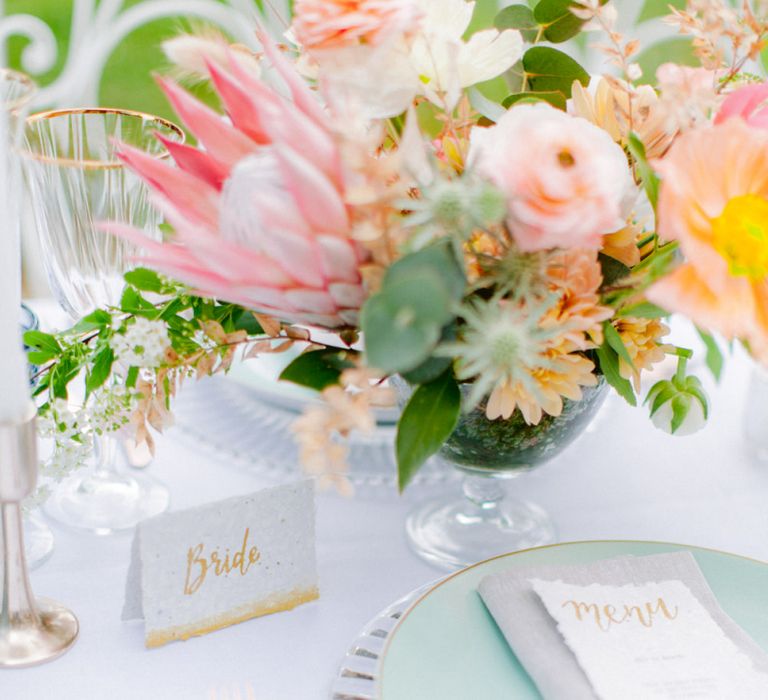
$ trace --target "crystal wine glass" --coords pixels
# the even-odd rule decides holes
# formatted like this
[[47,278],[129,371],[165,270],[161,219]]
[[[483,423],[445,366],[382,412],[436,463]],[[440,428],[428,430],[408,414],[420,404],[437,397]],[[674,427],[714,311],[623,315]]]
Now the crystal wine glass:
[[[161,218],[152,204],[147,186],[115,156],[119,144],[128,144],[161,159],[169,156],[155,134],[183,142],[183,132],[175,125],[158,117],[126,110],[103,108],[54,110],[30,116],[26,122],[23,156],[34,216],[49,282],[58,302],[74,320],[100,307],[118,304],[123,286],[123,274],[132,267],[132,259],[141,251],[133,244],[103,232],[99,222],[119,221],[144,230],[151,237],[159,239]],[[170,502],[167,488],[149,476],[119,472],[115,437],[106,436],[96,439],[96,465],[83,475],[82,470],[63,482],[45,504],[47,514],[64,525],[102,535],[130,528],[141,520],[164,511]]]

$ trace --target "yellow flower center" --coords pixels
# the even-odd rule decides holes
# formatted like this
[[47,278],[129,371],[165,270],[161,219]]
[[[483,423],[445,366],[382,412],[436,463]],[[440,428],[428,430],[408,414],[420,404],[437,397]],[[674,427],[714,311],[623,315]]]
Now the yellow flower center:
[[768,200],[756,195],[751,194],[734,197],[730,200],[721,214],[712,221],[713,241],[715,248],[728,263],[731,273],[758,279],[768,276]]

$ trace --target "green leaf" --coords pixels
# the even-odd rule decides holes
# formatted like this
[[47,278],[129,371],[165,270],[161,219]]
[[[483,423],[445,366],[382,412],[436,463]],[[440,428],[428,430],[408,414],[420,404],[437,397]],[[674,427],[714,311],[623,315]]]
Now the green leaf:
[[[533,13],[536,20],[540,24],[546,26],[544,37],[552,43],[560,43],[572,38],[580,32],[585,21],[575,16],[569,9],[574,5],[573,0],[540,0]],[[601,0],[601,4],[605,4],[609,0]]]
[[589,74],[576,61],[566,54],[550,47],[534,46],[527,51],[523,58],[523,66],[528,82],[529,90],[535,92],[560,92],[570,99],[573,81],[578,81],[586,87],[590,80]]
[[637,401],[631,383],[626,379],[622,377],[619,371],[619,357],[615,350],[606,343],[596,350],[601,370],[609,384],[632,406],[637,406]]
[[53,335],[35,330],[24,332],[23,341],[26,346],[57,355],[61,353],[62,349],[58,341]]
[[651,204],[656,211],[659,193],[659,177],[647,161],[645,146],[635,133],[631,133],[629,137],[628,146],[629,150],[635,161],[637,171],[639,175],[646,193]]
[[42,365],[48,362],[57,356],[51,352],[31,350],[27,352],[27,358],[30,363],[36,365]]
[[625,361],[628,365],[634,369],[634,364],[619,333],[613,326],[610,321],[605,321],[603,327],[605,342],[616,352],[619,357]]
[[503,102],[503,106],[508,108],[518,103],[523,103],[541,101],[546,102],[558,109],[566,111],[567,100],[565,96],[562,92],[522,92],[508,96]]
[[670,14],[670,6],[680,9],[684,9],[686,4],[686,0],[645,0],[637,19],[636,22],[638,24],[660,17],[666,16]]
[[347,359],[352,352],[324,349],[303,353],[296,358],[279,374],[279,379],[320,391],[328,386],[338,383],[339,378],[343,369],[353,367],[354,363]]
[[673,414],[671,424],[671,433],[674,434],[683,424],[690,410],[692,397],[684,393],[680,393],[672,399],[671,403]]
[[380,291],[366,301],[361,314],[361,326],[366,339],[366,356],[370,364],[388,373],[407,372],[414,369],[427,360],[436,346],[443,328],[455,318],[454,306],[463,298],[466,283],[464,274],[456,259],[450,240],[444,239],[437,243],[403,257],[388,269]]
[[[366,355],[369,364],[388,373],[406,372],[417,367],[428,359],[440,338],[441,324],[418,318],[410,301],[415,301],[420,296],[423,301],[434,304],[436,308],[444,291],[431,275],[421,278],[415,277],[408,281],[401,281],[397,295],[391,296],[382,292],[371,297],[366,301],[361,314],[361,326],[365,337]],[[449,307],[446,303],[437,315],[442,318]],[[398,304],[397,296],[403,298]]]
[[672,37],[652,44],[638,55],[636,61],[641,67],[643,75],[641,83],[654,84],[657,69],[663,64],[669,62],[694,67],[700,65],[693,49],[691,38]]
[[112,317],[108,312],[101,309],[97,309],[81,319],[71,328],[66,333],[77,335],[102,328],[111,325]]
[[530,43],[535,41],[540,30],[540,25],[535,19],[533,11],[525,5],[515,4],[504,8],[497,14],[494,22],[494,26],[501,31],[505,29],[516,29],[520,31],[525,41]]
[[254,315],[250,310],[245,309],[241,309],[233,317],[233,330],[245,330],[249,336],[263,335],[264,331]]
[[124,278],[127,283],[142,291],[161,293],[166,289],[166,285],[157,272],[147,268],[139,267],[125,273]]
[[126,388],[133,388],[136,386],[139,374],[139,368],[132,365],[129,369],[126,375],[125,384]]
[[140,293],[133,287],[127,286],[124,290],[121,298],[120,307],[123,312],[139,316],[150,317],[155,315],[156,311],[155,306],[142,297]]
[[628,317],[650,319],[661,318],[669,316],[669,312],[662,308],[648,301],[644,301],[629,305],[621,309],[618,313],[618,317]]
[[603,286],[611,286],[621,279],[629,275],[632,270],[621,262],[613,258],[602,253],[599,253],[598,258],[601,268],[603,279]]
[[458,385],[451,372],[447,371],[433,382],[419,386],[412,395],[399,420],[396,441],[396,450],[398,466],[398,484],[401,493],[425,461],[437,452],[454,430],[458,421],[461,407],[461,395]]
[[113,362],[114,362],[114,355],[111,347],[107,345],[97,353],[91,366],[86,375],[85,385],[86,387],[86,396],[91,394],[95,390],[102,386],[110,375]]
[[713,335],[700,328],[697,327],[697,332],[705,345],[706,351],[706,364],[714,377],[719,383],[724,366],[724,356]]
[[465,275],[456,258],[451,241],[444,237],[435,243],[415,252],[402,257],[388,269],[383,282],[383,287],[387,288],[397,285],[399,281],[413,273],[420,274],[430,269],[437,275],[450,299],[457,302],[461,300],[464,294],[466,279]]

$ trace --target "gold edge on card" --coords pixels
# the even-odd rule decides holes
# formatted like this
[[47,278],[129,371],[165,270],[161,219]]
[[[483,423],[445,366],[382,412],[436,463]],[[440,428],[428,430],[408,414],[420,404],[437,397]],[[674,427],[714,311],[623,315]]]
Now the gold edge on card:
[[256,601],[243,605],[219,615],[213,616],[194,622],[162,629],[154,629],[146,633],[145,644],[147,648],[156,648],[173,641],[186,640],[194,636],[200,636],[257,617],[290,610],[302,604],[310,602],[319,598],[319,591],[317,585],[306,588],[298,588],[286,593],[276,594],[265,600]]

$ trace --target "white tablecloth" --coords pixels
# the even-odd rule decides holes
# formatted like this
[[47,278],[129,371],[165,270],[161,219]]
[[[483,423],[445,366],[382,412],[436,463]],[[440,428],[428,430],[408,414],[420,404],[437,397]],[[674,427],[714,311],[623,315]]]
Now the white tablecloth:
[[[31,575],[35,592],[67,603],[79,615],[82,636],[75,647],[63,658],[39,668],[0,672],[0,700],[211,700],[214,688],[220,699],[237,697],[230,689],[252,684],[258,700],[316,700],[328,697],[330,685],[345,651],[365,623],[389,603],[441,574],[410,553],[403,532],[404,516],[416,500],[432,495],[423,489],[401,498],[385,490],[346,500],[331,493],[319,496],[317,548],[321,581],[321,600],[290,611],[249,621],[204,637],[150,651],[144,649],[142,624],[120,622],[131,536],[101,538],[69,533],[56,528],[56,551],[51,559]],[[592,430],[558,459],[510,484],[517,496],[539,502],[553,515],[561,541],[593,539],[636,539],[669,541],[715,548],[768,560],[768,468],[753,464],[745,454],[742,434],[744,397],[749,376],[749,362],[740,355],[731,364],[720,387],[712,389],[712,419],[705,430],[689,438],[671,438],[653,428],[644,410],[633,409],[612,397]],[[253,491],[264,485],[257,477],[214,459],[172,431],[160,441],[158,457],[150,472],[171,486],[173,509]]]

